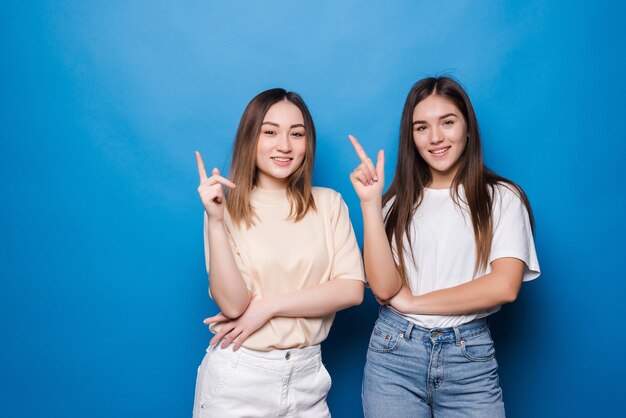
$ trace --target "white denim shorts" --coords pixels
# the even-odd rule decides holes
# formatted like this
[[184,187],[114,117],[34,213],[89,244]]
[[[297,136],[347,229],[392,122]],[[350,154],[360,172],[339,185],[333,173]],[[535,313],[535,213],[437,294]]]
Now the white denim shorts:
[[223,349],[218,345],[207,348],[205,356],[198,370],[193,412],[193,418],[214,417],[218,418],[267,417],[280,417],[319,418],[330,417],[326,400],[331,384],[330,375],[322,363],[320,345],[298,349],[263,351],[250,350],[242,347],[234,353],[230,347]]

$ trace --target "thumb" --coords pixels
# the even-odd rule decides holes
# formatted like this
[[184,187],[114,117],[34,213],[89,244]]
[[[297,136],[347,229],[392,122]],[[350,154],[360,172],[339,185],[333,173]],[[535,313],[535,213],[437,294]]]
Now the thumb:
[[217,169],[219,168],[213,168],[212,173],[212,175],[216,176],[215,175],[219,176],[220,174],[219,170]]
[[379,177],[379,178],[384,179],[384,165],[385,163],[384,150],[380,149],[378,153],[377,158],[376,171]]
[[227,321],[228,319],[223,313],[219,313],[219,314],[204,319],[203,322],[206,325],[214,323]]

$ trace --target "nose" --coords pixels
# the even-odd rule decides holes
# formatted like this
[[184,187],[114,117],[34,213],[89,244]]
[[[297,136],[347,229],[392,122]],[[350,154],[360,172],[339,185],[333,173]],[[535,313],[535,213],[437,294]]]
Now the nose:
[[281,152],[286,153],[287,153],[291,152],[292,148],[291,140],[290,139],[288,133],[278,135],[277,140],[276,149]]
[[442,131],[440,127],[436,126],[431,130],[430,141],[430,143],[434,145],[438,144],[444,141],[444,136]]

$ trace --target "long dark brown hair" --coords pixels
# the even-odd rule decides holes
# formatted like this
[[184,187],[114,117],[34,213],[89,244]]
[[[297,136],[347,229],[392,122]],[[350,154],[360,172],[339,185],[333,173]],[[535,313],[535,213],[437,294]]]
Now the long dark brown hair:
[[303,115],[306,141],[306,149],[304,159],[299,168],[287,178],[287,193],[291,206],[290,217],[296,222],[302,219],[309,209],[316,209],[312,193],[312,175],[316,144],[316,136],[315,127],[310,113],[303,99],[296,92],[288,92],[280,87],[264,91],[253,98],[245,109],[240,121],[235,138],[230,169],[230,178],[238,187],[227,191],[226,204],[231,218],[235,224],[240,224],[243,220],[248,228],[254,224],[255,211],[250,202],[250,193],[258,181],[258,171],[256,167],[256,151],[264,117],[271,106],[283,100],[287,101],[297,106]]
[[[423,198],[424,189],[432,180],[431,170],[418,151],[413,138],[413,112],[418,103],[434,94],[447,99],[454,103],[463,116],[466,123],[468,139],[464,152],[457,162],[457,171],[451,186],[451,194],[454,201],[460,208],[463,202],[469,210],[472,222],[477,253],[475,264],[475,273],[487,267],[493,235],[493,221],[492,206],[495,186],[499,183],[504,183],[519,195],[527,209],[533,229],[534,221],[528,198],[521,188],[511,181],[497,175],[484,165],[477,119],[469,97],[459,83],[448,77],[424,78],[413,85],[407,97],[402,114],[399,139],[398,159],[394,177],[389,188],[383,197],[383,205],[395,197],[385,218],[385,229],[388,241],[396,245],[398,258],[397,269],[406,283],[406,271],[402,237],[406,236],[412,253],[412,245],[409,231],[412,217]],[[464,199],[462,203],[459,194],[459,185],[464,187]]]

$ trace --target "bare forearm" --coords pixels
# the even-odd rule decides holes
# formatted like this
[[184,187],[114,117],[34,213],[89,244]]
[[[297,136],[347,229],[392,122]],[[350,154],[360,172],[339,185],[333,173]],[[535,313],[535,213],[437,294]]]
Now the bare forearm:
[[244,312],[250,301],[251,297],[234,258],[229,241],[228,237],[221,222],[208,223],[209,231],[210,269],[210,291],[213,299],[225,315],[230,318],[235,318],[239,316]]
[[444,289],[432,292],[419,296],[414,296],[416,309],[421,314],[444,315],[451,315],[464,314],[487,310],[500,305],[514,301],[512,290],[498,277],[487,275],[467,283],[452,288]]
[[336,279],[311,287],[292,292],[271,296],[273,309],[272,316],[295,317],[321,317],[347,308],[361,303],[363,299],[364,285],[360,280],[340,279]]
[[402,281],[397,271],[390,246],[386,236],[380,202],[372,203],[369,202],[361,204],[363,216],[364,230],[364,263],[369,285],[375,295],[384,300],[392,298],[400,289],[402,285]]
[[503,304],[515,301],[521,287],[524,265],[522,261],[513,258],[494,260],[494,268],[492,272],[469,282],[450,288],[435,291],[418,296],[412,296],[408,306],[401,310],[405,313],[436,315],[455,315],[472,313],[490,309]]

